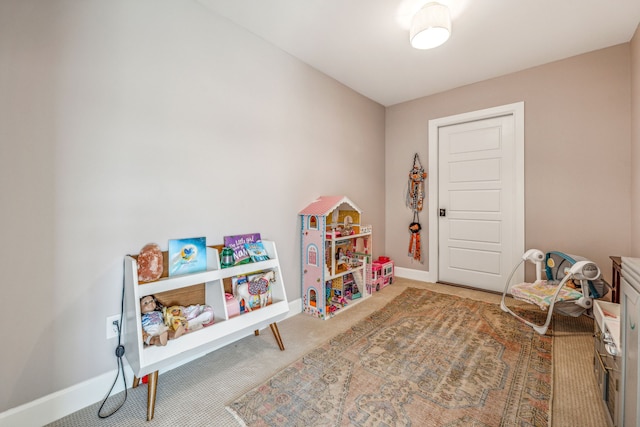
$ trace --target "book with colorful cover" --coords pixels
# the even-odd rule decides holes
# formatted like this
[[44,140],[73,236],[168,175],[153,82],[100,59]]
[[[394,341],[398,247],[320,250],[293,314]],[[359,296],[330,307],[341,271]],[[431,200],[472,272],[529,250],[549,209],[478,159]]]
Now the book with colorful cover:
[[244,246],[252,261],[255,262],[265,261],[269,259],[269,257],[261,241],[257,241],[252,243],[245,243]]
[[205,271],[207,267],[206,246],[206,237],[196,237],[198,238],[176,239],[169,240],[168,251],[168,276],[173,276]]
[[245,275],[241,275],[237,276],[233,276],[231,279],[232,283],[232,294],[237,297],[238,295],[236,289],[237,289],[237,285],[245,283],[247,283],[247,276]]
[[260,232],[240,235],[230,236],[224,236],[224,246],[233,249],[234,265],[244,264],[251,262],[251,258],[244,245],[247,243],[253,243],[261,240]]
[[246,275],[239,275],[241,276],[236,276],[232,277],[232,293],[240,302],[240,313],[243,313],[248,311],[245,306],[245,302],[239,300],[239,296],[237,292],[237,287],[238,285],[247,283],[248,280]]

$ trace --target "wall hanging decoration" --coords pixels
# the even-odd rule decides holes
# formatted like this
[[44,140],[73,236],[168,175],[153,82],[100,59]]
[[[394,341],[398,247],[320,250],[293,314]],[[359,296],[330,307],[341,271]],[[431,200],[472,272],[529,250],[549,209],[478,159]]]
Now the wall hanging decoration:
[[413,211],[413,221],[409,224],[410,238],[408,256],[417,261],[422,262],[421,251],[421,239],[420,232],[422,228],[419,221],[419,212],[422,210],[425,196],[424,183],[428,175],[421,164],[418,154],[414,154],[413,166],[409,174],[408,184],[406,198],[406,205]]

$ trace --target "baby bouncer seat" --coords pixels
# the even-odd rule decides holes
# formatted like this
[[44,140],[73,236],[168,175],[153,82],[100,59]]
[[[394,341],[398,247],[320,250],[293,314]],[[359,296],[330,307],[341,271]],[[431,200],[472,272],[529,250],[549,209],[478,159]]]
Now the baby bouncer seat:
[[[506,282],[501,301],[501,309],[530,326],[538,333],[544,336],[548,328],[554,311],[563,315],[577,317],[590,310],[593,305],[593,299],[599,299],[606,293],[605,288],[607,284],[600,278],[601,274],[600,270],[596,264],[582,257],[571,255],[556,251],[544,253],[537,249],[530,249],[524,253],[521,259],[512,271]],[[515,299],[537,305],[541,309],[547,311],[546,321],[541,325],[536,324],[517,314],[506,305],[505,299],[508,293]],[[520,266],[526,260],[536,265],[536,280],[532,283],[522,283],[511,286],[511,281],[514,274]],[[542,279],[543,262],[546,276],[546,280]]]

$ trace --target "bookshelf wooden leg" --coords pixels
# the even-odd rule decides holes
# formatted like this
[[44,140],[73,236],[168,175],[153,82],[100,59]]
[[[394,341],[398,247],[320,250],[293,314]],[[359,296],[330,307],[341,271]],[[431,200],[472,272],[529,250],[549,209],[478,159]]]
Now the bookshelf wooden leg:
[[134,376],[133,381],[132,388],[137,388],[139,384],[140,379],[136,376]]
[[259,328],[258,330],[257,328],[254,332],[255,337],[256,336],[259,336],[260,334]]
[[148,374],[148,387],[147,410],[147,421],[151,421],[154,417],[155,403],[157,386],[158,376],[158,371]]
[[285,349],[283,342],[281,337],[276,323],[275,322],[270,324],[271,331],[272,331],[274,336],[281,351],[284,351]]

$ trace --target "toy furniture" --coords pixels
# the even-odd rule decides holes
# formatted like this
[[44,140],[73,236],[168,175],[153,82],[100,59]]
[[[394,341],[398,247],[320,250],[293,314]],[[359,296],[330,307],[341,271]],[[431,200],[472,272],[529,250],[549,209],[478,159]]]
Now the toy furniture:
[[367,272],[371,257],[372,249],[371,225],[361,225],[361,210],[345,196],[323,196],[314,201],[300,212],[301,222],[301,259],[302,271],[301,275],[303,306],[305,312],[316,317],[326,320],[357,302],[364,300],[370,293],[369,281]]
[[[207,271],[168,277],[164,276],[154,282],[138,283],[136,256],[126,255],[124,265],[125,297],[125,313],[124,342],[126,350],[125,356],[135,375],[133,386],[137,387],[139,379],[149,374],[148,385],[147,420],[151,420],[154,414],[155,400],[159,370],[166,368],[190,357],[198,357],[253,333],[258,336],[260,329],[270,326],[280,349],[285,350],[276,322],[285,318],[289,310],[275,242],[263,240],[263,244],[270,259],[266,261],[256,262],[221,269],[218,251],[214,248],[207,246]],[[212,325],[186,334],[168,342],[165,346],[144,346],[141,324],[140,298],[147,295],[154,295],[165,305],[207,304],[213,308],[215,321]],[[272,303],[259,309],[240,315],[237,300],[230,301],[225,294],[223,280],[229,278],[258,271],[273,271],[275,276],[271,286]],[[167,253],[163,253],[166,268]]]

